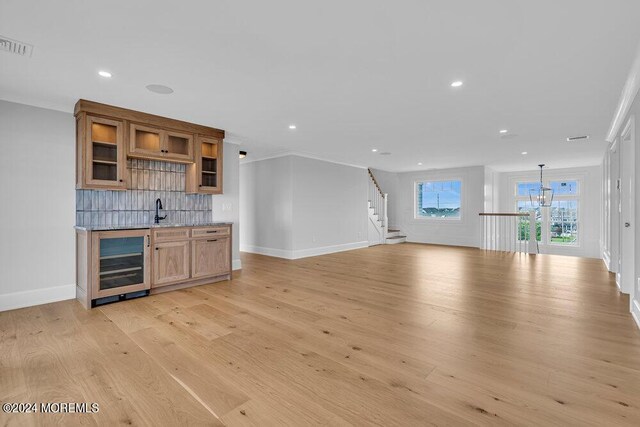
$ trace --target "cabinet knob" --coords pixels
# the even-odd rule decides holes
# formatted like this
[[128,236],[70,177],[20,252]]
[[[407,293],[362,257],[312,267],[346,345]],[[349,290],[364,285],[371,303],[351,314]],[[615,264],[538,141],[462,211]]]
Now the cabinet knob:
[[155,249],[156,251],[160,249],[158,248],[157,246]]
[[120,179],[119,182],[123,182],[123,179]]
[[202,185],[199,185],[199,187],[202,187]]

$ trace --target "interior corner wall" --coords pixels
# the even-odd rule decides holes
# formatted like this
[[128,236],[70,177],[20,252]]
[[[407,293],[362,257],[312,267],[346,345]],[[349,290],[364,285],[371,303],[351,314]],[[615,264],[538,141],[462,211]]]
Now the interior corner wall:
[[[586,167],[557,169],[544,169],[544,179],[566,180],[572,178],[581,180],[579,214],[579,246],[561,245],[540,245],[540,253],[575,256],[601,258],[600,245],[600,235],[602,204],[602,170],[600,165]],[[504,212],[515,212],[515,182],[520,181],[540,181],[539,170],[531,170],[529,171],[499,173],[499,211]]]
[[293,228],[292,210],[293,206],[292,156],[286,156],[240,164],[240,222],[242,226],[240,230],[240,250],[255,253],[286,258],[291,258],[293,251],[293,242],[292,238]]
[[72,114],[3,101],[0,101],[0,198],[2,205],[0,218],[0,311],[10,309],[74,298],[75,294],[75,188],[75,122]]
[[241,207],[240,221],[242,225],[240,237],[242,251],[257,253],[291,259],[336,252],[368,246],[367,237],[367,192],[368,178],[366,169],[354,167],[293,155],[245,163],[240,165]]
[[233,269],[237,270],[241,268],[240,252],[239,245],[240,240],[239,235],[239,231],[241,227],[239,213],[239,194],[240,190],[239,179],[240,172],[239,161],[239,149],[238,145],[228,143],[224,143],[223,156],[223,195],[212,195],[212,220],[218,222],[233,222],[232,249],[232,261]]
[[368,214],[367,210],[368,176],[366,169],[348,166],[299,156],[292,156],[293,192],[293,248],[295,257],[309,256],[368,246],[367,233]]
[[[462,246],[479,247],[481,237],[480,220],[479,213],[484,211],[485,198],[484,194],[485,172],[484,166],[421,171],[416,172],[398,173],[398,179],[397,198],[399,223],[397,224],[409,242]],[[431,181],[454,180],[462,180],[461,210],[462,216],[460,220],[446,219],[415,219],[415,183],[419,181]]]

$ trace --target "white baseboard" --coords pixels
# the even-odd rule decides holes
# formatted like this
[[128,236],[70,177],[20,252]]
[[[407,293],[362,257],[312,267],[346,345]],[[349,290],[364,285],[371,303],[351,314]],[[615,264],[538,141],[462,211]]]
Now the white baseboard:
[[603,251],[602,256],[602,258],[608,271],[612,272],[611,268],[610,267],[610,253],[607,251]]
[[632,302],[631,312],[632,316],[636,323],[636,324],[640,329],[640,303],[635,298]]
[[241,259],[234,259],[232,262],[232,270],[241,270],[242,268],[242,266]]
[[293,251],[255,246],[247,245],[240,245],[240,251],[269,256],[288,259],[293,259]]
[[246,245],[241,245],[240,251],[293,260],[309,257],[339,252],[369,247],[368,241],[362,241],[360,242],[356,242],[344,244],[305,249],[294,251]]
[[293,251],[293,259],[303,258],[328,254],[333,253],[347,251],[351,250],[364,248],[369,246],[369,241],[360,241],[351,243],[328,246],[322,247],[305,249],[301,250]]
[[61,286],[13,293],[0,295],[0,311],[4,311],[9,310],[38,305],[75,298],[76,286],[75,284]]

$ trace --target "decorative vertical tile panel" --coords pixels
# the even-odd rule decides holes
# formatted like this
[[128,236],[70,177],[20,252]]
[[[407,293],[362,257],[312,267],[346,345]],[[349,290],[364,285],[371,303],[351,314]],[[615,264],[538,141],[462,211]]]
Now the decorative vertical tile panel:
[[159,161],[147,161],[128,158],[127,163],[127,191],[76,190],[76,222],[78,226],[116,226],[149,225],[153,222],[155,214],[155,200],[160,197],[164,208],[160,216],[168,215],[163,224],[196,224],[211,221],[212,195],[185,194],[186,165]]

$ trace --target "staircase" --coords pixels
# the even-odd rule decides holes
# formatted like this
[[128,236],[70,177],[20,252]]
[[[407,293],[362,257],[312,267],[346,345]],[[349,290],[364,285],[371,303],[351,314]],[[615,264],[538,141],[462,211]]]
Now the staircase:
[[400,230],[389,227],[388,223],[387,194],[382,191],[370,169],[369,168],[368,205],[368,214],[369,218],[368,225],[368,238],[370,246],[381,244],[393,244],[404,243],[406,240],[406,236],[402,235]]

